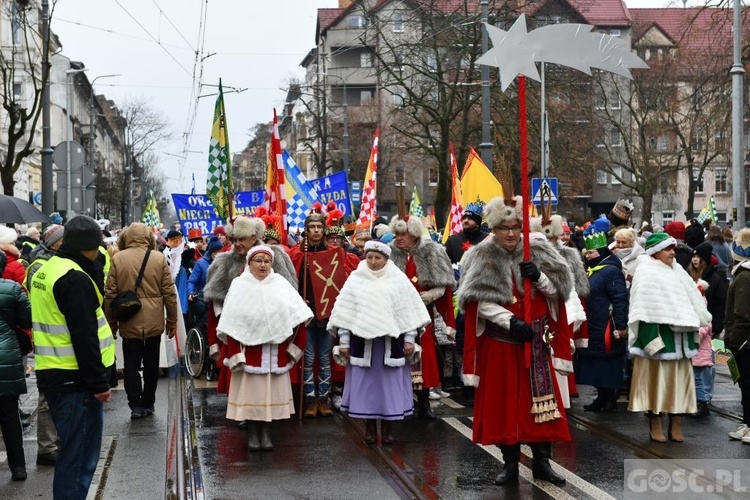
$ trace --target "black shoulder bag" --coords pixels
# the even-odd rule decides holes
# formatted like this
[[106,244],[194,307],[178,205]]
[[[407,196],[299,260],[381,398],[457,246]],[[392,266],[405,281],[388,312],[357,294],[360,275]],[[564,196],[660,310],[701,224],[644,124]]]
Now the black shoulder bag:
[[127,321],[137,314],[140,310],[142,305],[137,295],[137,290],[141,283],[151,250],[149,247],[146,252],[139,272],[135,284],[135,289],[131,291],[124,291],[117,294],[110,304],[110,310],[114,318],[121,322]]

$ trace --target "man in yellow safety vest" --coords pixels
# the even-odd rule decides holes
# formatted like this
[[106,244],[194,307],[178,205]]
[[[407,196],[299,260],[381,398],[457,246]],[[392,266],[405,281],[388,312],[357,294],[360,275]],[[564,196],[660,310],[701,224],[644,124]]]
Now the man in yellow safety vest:
[[50,258],[33,276],[30,292],[36,371],[39,390],[45,395],[60,439],[53,486],[53,498],[85,499],[100,455],[103,425],[103,403],[110,401],[109,373],[115,357],[115,347],[112,333],[103,311],[103,270],[97,260],[99,246],[102,242],[102,232],[96,220],[86,216],[75,216],[66,223],[63,242],[56,255]]

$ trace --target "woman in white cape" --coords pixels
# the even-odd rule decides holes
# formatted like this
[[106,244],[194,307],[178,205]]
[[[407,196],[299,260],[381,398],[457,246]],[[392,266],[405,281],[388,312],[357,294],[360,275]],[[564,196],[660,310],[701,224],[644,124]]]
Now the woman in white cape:
[[346,378],[341,409],[352,417],[366,420],[366,441],[371,444],[377,440],[377,419],[381,420],[382,444],[390,444],[393,440],[391,423],[413,413],[413,397],[410,365],[415,356],[416,338],[430,321],[430,316],[419,295],[406,276],[389,260],[391,248],[379,240],[371,240],[364,245],[365,259],[348,278],[337,298],[328,323],[328,331],[339,338],[339,345],[334,350],[334,358],[341,363],[346,363]]
[[691,359],[698,354],[699,328],[709,324],[711,316],[697,287],[690,276],[674,259],[676,241],[665,233],[654,233],[647,239],[646,254],[640,257],[630,292],[630,304],[628,317],[630,354],[634,357],[632,381],[628,409],[634,412],[648,412],[650,423],[650,437],[655,442],[667,442],[662,429],[661,413],[667,413],[669,417],[668,435],[670,440],[681,443],[684,439],[681,428],[682,414],[697,412],[695,384]]
[[296,334],[299,325],[308,323],[314,314],[285,278],[273,272],[272,268],[274,253],[270,246],[260,245],[252,248],[247,255],[248,262],[242,274],[233,280],[224,302],[223,311],[217,326],[217,337],[228,346],[223,363],[231,372],[227,411],[227,418],[241,422],[248,420],[248,447],[250,451],[271,450],[273,446],[270,436],[270,423],[275,420],[288,419],[295,412],[289,372],[302,356],[305,336]]

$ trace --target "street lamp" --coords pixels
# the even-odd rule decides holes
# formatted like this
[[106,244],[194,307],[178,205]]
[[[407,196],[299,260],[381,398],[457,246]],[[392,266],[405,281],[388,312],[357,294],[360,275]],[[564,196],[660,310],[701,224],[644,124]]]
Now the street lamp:
[[349,168],[349,144],[348,121],[348,115],[347,94],[346,81],[342,76],[325,73],[321,73],[322,76],[328,76],[340,79],[343,84],[343,103],[342,101],[343,109],[343,158],[344,170],[348,176]]
[[[94,116],[95,98],[94,83],[101,78],[108,78],[121,76],[121,74],[109,74],[96,77],[91,82],[90,118],[89,129],[89,160],[92,171],[95,175],[94,160],[95,147],[94,143],[95,133]],[[86,195],[85,197],[86,186],[83,180],[83,171],[82,173],[82,208],[85,214],[86,212]]]
[[[490,101],[490,92],[489,69],[489,65],[481,65],[482,97],[482,142],[480,145],[480,152],[483,161],[489,170],[492,171],[493,165],[493,147],[490,135],[491,122]],[[482,24],[485,24],[482,29],[481,49],[483,54],[488,51],[488,31],[486,25],[488,22],[488,0],[480,0]]]
[[70,86],[71,84],[70,77],[76,74],[87,71],[87,68],[80,68],[66,70],[66,109],[67,121],[65,130],[66,144],[66,171],[67,186],[66,191],[66,219],[69,220],[74,214],[72,207],[72,176],[71,153],[71,135],[72,119],[71,112],[72,106],[70,96]]

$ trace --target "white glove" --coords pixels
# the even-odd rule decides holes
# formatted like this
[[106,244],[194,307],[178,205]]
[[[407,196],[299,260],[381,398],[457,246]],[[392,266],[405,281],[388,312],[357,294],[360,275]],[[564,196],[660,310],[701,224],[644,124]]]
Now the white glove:
[[433,302],[440,298],[444,294],[445,290],[444,288],[433,288],[428,290],[427,290],[420,293],[420,296],[424,304],[428,305]]

